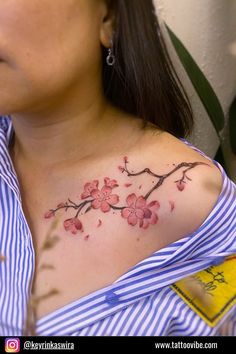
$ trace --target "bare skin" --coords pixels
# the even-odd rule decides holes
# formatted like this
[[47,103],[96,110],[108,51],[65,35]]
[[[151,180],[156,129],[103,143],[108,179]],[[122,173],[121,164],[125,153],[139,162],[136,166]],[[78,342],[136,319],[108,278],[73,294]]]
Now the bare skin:
[[[34,0],[10,0],[0,3],[0,98],[0,114],[11,114],[15,135],[9,150],[18,177],[22,199],[22,207],[32,236],[36,257],[36,274],[34,290],[38,295],[48,294],[52,288],[58,288],[59,294],[41,301],[37,309],[37,319],[71,302],[112,283],[131,267],[157,250],[191,233],[202,223],[214,206],[221,189],[221,175],[219,170],[209,161],[169,134],[158,130],[155,135],[151,129],[141,130],[141,120],[113,107],[103,96],[101,78],[101,45],[109,47],[113,26],[114,17],[105,0]],[[98,192],[93,191],[93,207],[87,212],[78,216],[83,226],[68,221],[75,217],[79,209],[74,208],[87,199],[85,184],[98,180],[99,191],[105,183],[112,183],[112,202],[109,211],[107,202],[100,205]],[[54,233],[60,238],[54,247],[42,254],[41,250],[54,217],[60,218]],[[144,197],[146,206],[137,211],[131,208],[134,197]],[[44,263],[55,267],[42,272],[37,272]],[[53,218],[44,215],[54,209]],[[66,208],[61,204],[66,202],[74,207]],[[144,200],[140,198],[140,202],[144,206]],[[152,188],[160,181],[158,187]],[[130,163],[124,160],[125,155]],[[60,203],[60,208],[54,213]]]

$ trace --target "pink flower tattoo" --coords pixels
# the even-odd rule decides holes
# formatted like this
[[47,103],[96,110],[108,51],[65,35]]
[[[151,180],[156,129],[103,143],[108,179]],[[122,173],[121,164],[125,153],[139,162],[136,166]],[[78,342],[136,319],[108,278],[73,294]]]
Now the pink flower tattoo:
[[76,218],[71,218],[64,221],[64,227],[66,231],[71,231],[72,234],[77,234],[78,229],[79,230],[83,231],[83,227],[81,222],[78,218],[74,217]]
[[90,196],[91,196],[91,194],[92,190],[96,190],[98,186],[99,182],[98,180],[94,180],[94,181],[87,183],[84,185],[84,191],[81,195],[81,199],[84,199]]
[[96,209],[100,208],[102,212],[109,212],[112,205],[114,205],[118,203],[119,201],[119,196],[115,194],[110,194],[112,193],[112,189],[111,187],[103,186],[101,190],[97,189],[92,190],[91,195],[94,199],[91,203],[91,206],[95,209]]
[[139,220],[139,226],[145,229],[151,224],[153,225],[157,223],[158,217],[155,211],[160,207],[160,205],[158,201],[153,201],[147,204],[147,203],[144,197],[142,196],[137,197],[134,193],[131,193],[126,199],[127,205],[129,206],[124,208],[121,212],[122,217],[127,219],[128,223],[133,226],[135,226]]
[[[61,209],[67,212],[68,209],[77,211],[74,216],[66,219],[63,223],[64,230],[74,235],[84,232],[84,228],[79,214],[83,215],[93,209],[100,209],[102,213],[107,213],[111,211],[119,211],[122,218],[126,219],[128,224],[132,226],[138,226],[146,230],[151,225],[155,225],[159,219],[157,212],[161,206],[158,200],[149,201],[149,198],[154,191],[160,188],[168,177],[182,170],[182,176],[175,182],[178,191],[183,192],[187,185],[187,181],[192,181],[187,175],[188,171],[200,165],[204,165],[209,166],[209,164],[202,162],[197,162],[189,163],[183,162],[177,165],[173,164],[174,168],[170,171],[163,175],[159,175],[147,168],[137,172],[130,171],[128,168],[129,161],[127,156],[123,157],[124,166],[117,166],[121,174],[126,173],[129,178],[135,178],[145,173],[150,175],[154,178],[153,184],[145,195],[137,195],[133,192],[126,197],[126,205],[117,205],[120,201],[120,196],[112,191],[119,186],[117,180],[104,177],[103,184],[99,189],[99,180],[95,179],[89,182],[85,183],[83,192],[81,194],[81,202],[77,204],[68,198],[68,201],[59,203],[55,209],[51,209],[44,214],[44,219],[49,219],[55,216],[56,212]],[[173,213],[175,206],[174,201],[169,201],[170,208],[170,212]],[[127,181],[123,186],[131,188],[133,184]],[[97,227],[101,227],[104,223],[99,219]],[[85,235],[84,240],[90,239],[90,235]],[[140,184],[139,190],[143,187]],[[83,212],[81,211],[86,208]]]

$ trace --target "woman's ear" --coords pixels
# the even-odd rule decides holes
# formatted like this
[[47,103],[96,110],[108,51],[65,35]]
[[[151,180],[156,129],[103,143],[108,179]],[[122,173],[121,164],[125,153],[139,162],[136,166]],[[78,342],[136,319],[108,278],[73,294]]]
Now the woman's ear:
[[100,35],[100,39],[101,43],[104,47],[109,48],[111,45],[111,40],[113,36],[113,32],[115,28],[115,20],[116,18],[115,13],[115,9],[113,5],[113,1],[109,0],[104,0],[103,4],[103,8],[101,22]]

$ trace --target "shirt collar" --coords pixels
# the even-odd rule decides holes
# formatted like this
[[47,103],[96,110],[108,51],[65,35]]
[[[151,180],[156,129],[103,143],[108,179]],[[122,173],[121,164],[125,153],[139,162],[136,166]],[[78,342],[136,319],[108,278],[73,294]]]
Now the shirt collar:
[[18,181],[16,172],[10,156],[9,149],[9,145],[13,136],[14,132],[12,121],[10,116],[0,116],[0,176],[10,188],[11,188],[19,202],[22,203],[20,192],[19,182]]

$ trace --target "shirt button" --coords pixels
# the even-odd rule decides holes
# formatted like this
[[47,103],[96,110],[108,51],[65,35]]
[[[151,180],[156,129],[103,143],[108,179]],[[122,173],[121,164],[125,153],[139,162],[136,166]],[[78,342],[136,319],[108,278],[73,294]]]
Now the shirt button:
[[111,291],[107,293],[105,297],[106,302],[107,302],[112,305],[112,304],[116,304],[119,300],[119,294],[118,296],[115,292]]

